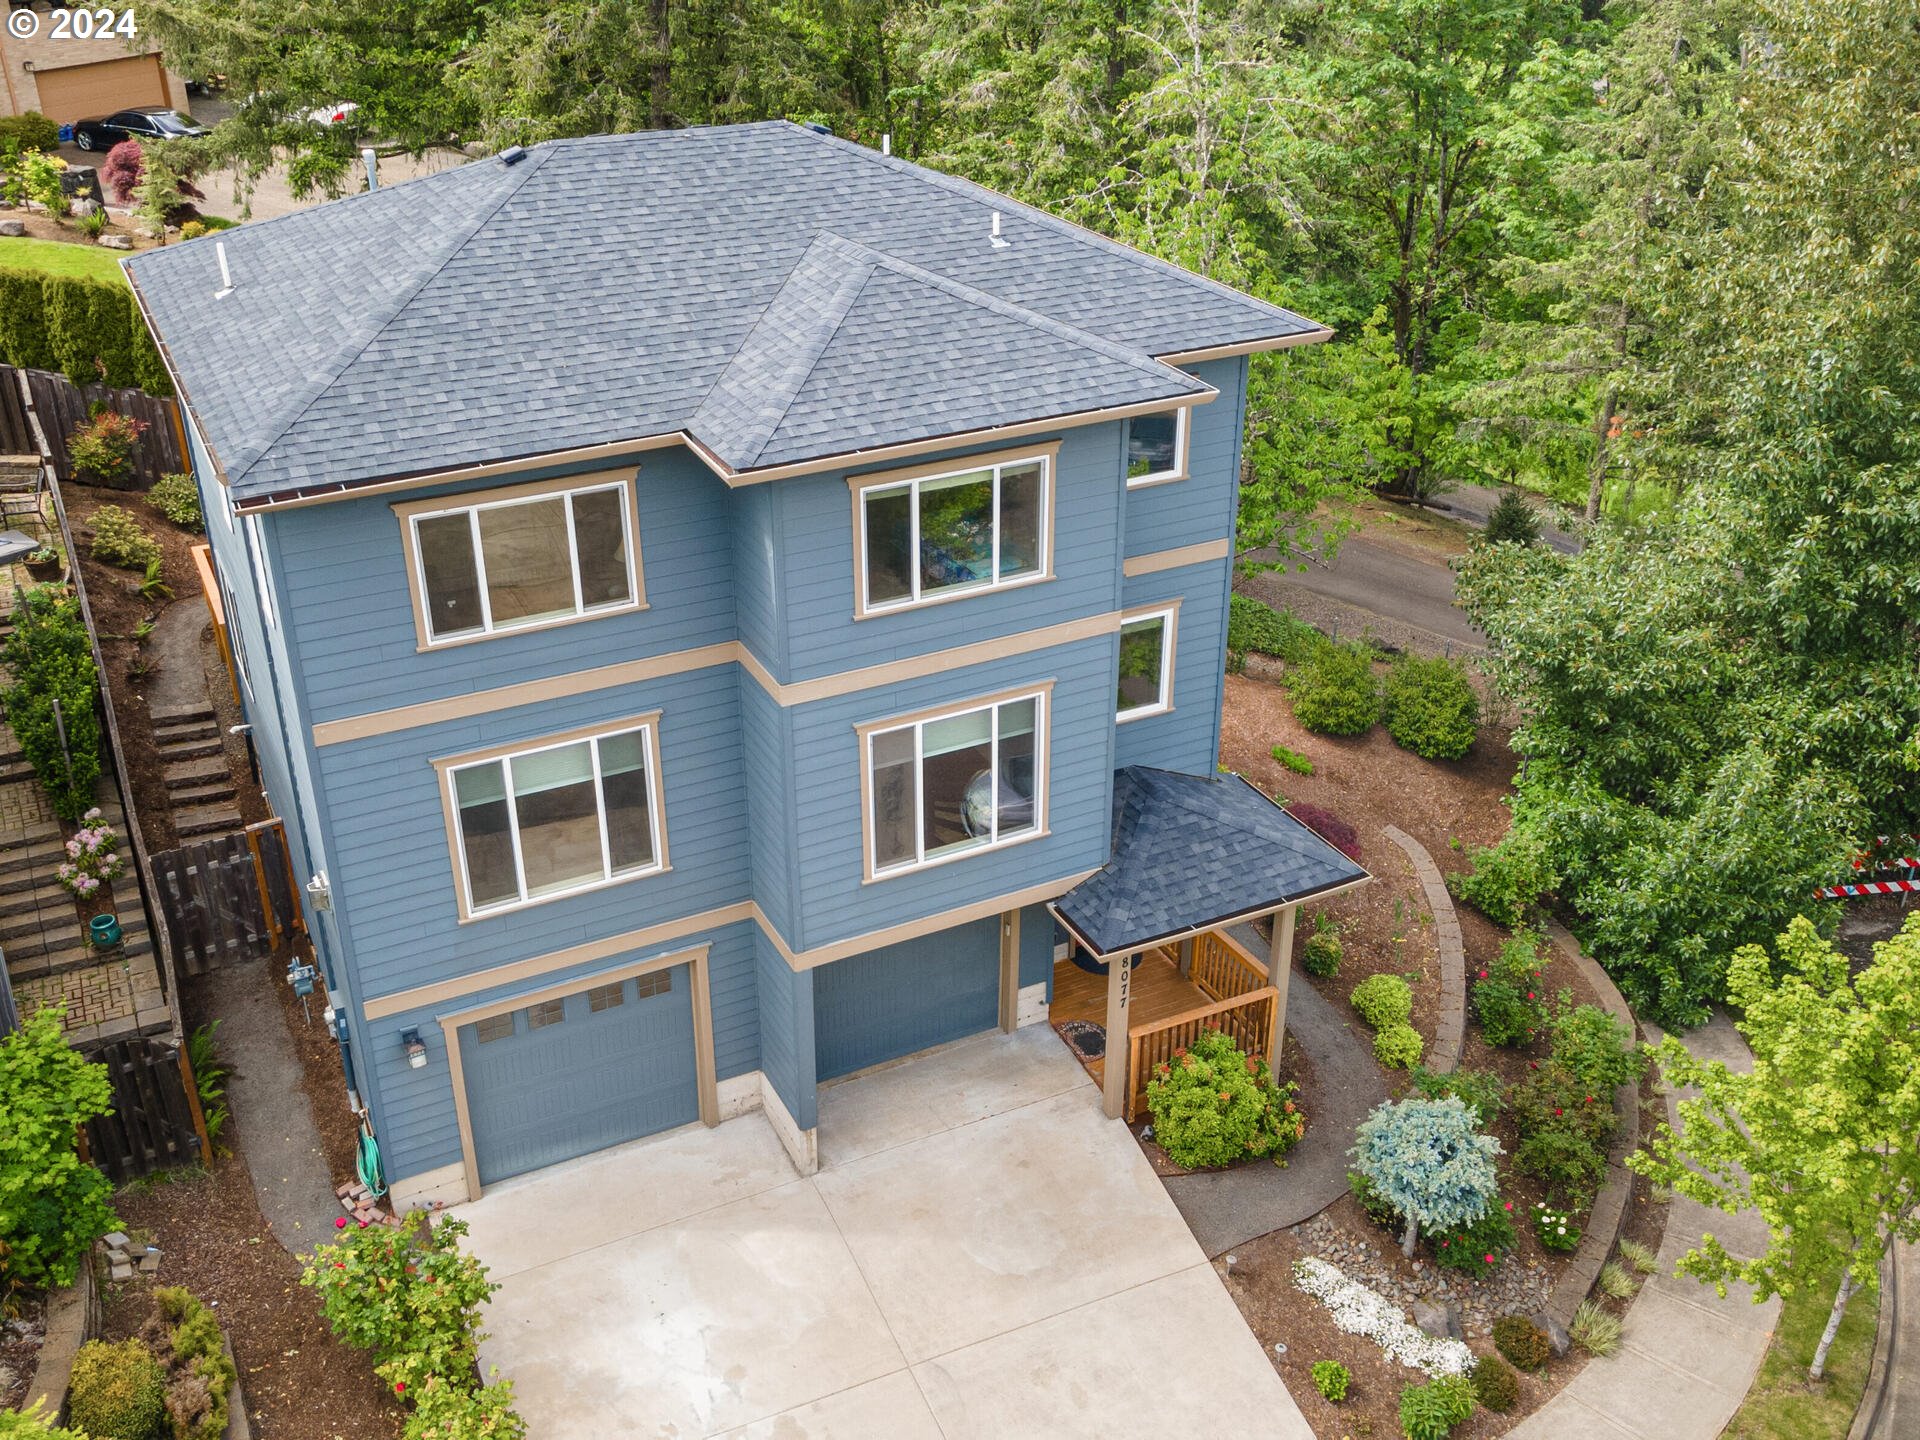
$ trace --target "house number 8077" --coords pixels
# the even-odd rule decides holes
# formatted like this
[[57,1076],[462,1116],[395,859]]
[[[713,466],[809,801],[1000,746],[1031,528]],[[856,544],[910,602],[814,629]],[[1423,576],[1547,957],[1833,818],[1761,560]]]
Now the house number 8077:
[[116,36],[131,39],[135,34],[135,18],[132,10],[118,11],[107,8],[92,9],[55,9],[51,15],[52,26],[49,39],[103,39]]

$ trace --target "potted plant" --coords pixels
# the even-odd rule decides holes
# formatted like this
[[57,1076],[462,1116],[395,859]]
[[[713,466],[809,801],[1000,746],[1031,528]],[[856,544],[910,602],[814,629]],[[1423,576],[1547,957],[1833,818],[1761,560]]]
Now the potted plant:
[[24,563],[30,575],[37,581],[57,580],[64,570],[64,557],[58,547],[48,541],[26,556]]

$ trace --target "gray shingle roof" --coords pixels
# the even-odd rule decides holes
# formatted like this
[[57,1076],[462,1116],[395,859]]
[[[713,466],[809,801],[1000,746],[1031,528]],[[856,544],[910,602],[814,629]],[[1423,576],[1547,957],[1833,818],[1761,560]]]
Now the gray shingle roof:
[[1254,914],[1368,877],[1367,872],[1238,776],[1196,776],[1138,766],[1118,770],[1115,775],[1113,856],[1107,865],[1053,904],[1058,915],[1096,955],[1115,955],[1233,918]]
[[[774,465],[1108,406],[1176,399],[1206,388],[1152,357],[1320,332],[1320,326],[956,179],[783,122],[548,142],[512,166],[494,158],[222,234],[235,287],[221,299],[213,237],[139,254],[127,267],[238,500],[686,430],[736,469]],[[1003,248],[989,243],[991,212],[1003,214]]]

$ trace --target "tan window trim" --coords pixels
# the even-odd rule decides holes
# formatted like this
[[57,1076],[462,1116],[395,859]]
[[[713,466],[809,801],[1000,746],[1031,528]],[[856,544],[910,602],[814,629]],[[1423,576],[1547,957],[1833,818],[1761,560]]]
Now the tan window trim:
[[469,1199],[479,1199],[481,1192],[470,1110],[458,1033],[462,1027],[504,1013],[686,964],[691,978],[697,1090],[701,1122],[709,1128],[720,1123],[709,970],[709,946],[702,946],[627,963],[461,1011],[436,1016],[446,1048]]
[[1176,707],[1175,703],[1178,618],[1182,600],[1177,597],[1170,601],[1153,603],[1127,609],[1122,612],[1121,643],[1124,644],[1125,626],[1131,621],[1164,616],[1162,652],[1162,693],[1165,699],[1155,704],[1122,711],[1117,708],[1117,681],[1115,723],[1123,724],[1173,713]]
[[[441,797],[448,850],[453,869],[458,923],[466,925],[522,912],[532,908],[660,875],[671,870],[660,739],[660,711],[656,709],[642,714],[431,760]],[[465,766],[636,729],[645,726],[648,736],[649,800],[656,831],[656,863],[647,869],[583,885],[557,893],[491,907],[477,914],[472,910],[451,772]]]
[[[438,651],[648,610],[645,591],[635,468],[621,468],[435,497],[431,499],[395,502],[390,507],[398,522],[414,622],[417,652]],[[631,539],[632,600],[556,619],[435,640],[428,627],[425,583],[422,575],[414,522],[419,517],[532,499],[575,491],[610,488],[616,484],[623,490]]]
[[[863,884],[872,884],[915,874],[980,855],[999,852],[1050,835],[1049,799],[1052,704],[1055,681],[1050,679],[855,725],[860,780],[860,804]],[[874,861],[869,744],[872,734],[927,721],[956,716],[1027,698],[1038,698],[1037,719],[1041,734],[1036,749],[1036,827],[1015,837],[971,848],[951,855],[877,872]]]
[[[1043,444],[931,462],[879,472],[866,472],[846,477],[851,493],[853,520],[854,620],[863,620],[919,611],[933,605],[993,594],[1053,580],[1057,504],[1059,439]],[[877,607],[869,604],[865,515],[865,492],[934,478],[1020,464],[1038,459],[1043,463],[1042,550],[1040,569],[1035,574],[970,586],[915,600],[888,602]]]
[[[1176,407],[1175,463],[1171,470],[1135,477],[1124,477],[1128,490],[1139,490],[1190,479],[1191,435],[1193,408],[1190,404]],[[1132,422],[1130,419],[1127,423],[1129,435]]]

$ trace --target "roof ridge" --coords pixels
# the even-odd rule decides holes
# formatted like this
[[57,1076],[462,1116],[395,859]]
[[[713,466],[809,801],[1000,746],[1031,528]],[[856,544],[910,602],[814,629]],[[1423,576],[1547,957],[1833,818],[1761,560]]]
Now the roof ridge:
[[[494,204],[486,207],[470,224],[449,231],[441,251],[378,321],[361,327],[365,337],[351,336],[338,346],[322,368],[324,373],[290,404],[288,418],[256,447],[253,454],[228,470],[229,484],[242,479],[304,416],[381,334],[410,306],[422,291],[544,164],[549,156],[530,153],[518,168],[523,172],[511,180]],[[458,167],[448,174],[460,173],[468,167]]]
[[891,155],[882,154],[856,142],[829,134],[821,134],[789,122],[780,122],[813,140],[837,146],[902,175],[976,201],[986,199],[1012,207],[1029,220],[1114,254],[1133,263],[1179,279],[1242,304],[1251,303],[1278,311],[1300,322],[1303,334],[1328,328],[1284,307],[1267,301],[1129,245],[976,182]]

